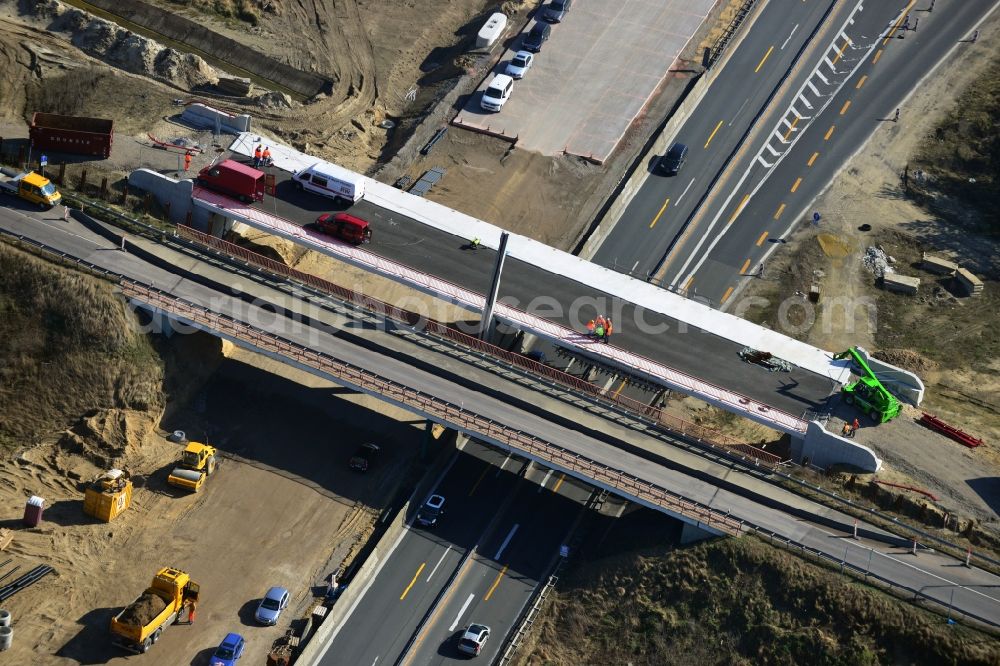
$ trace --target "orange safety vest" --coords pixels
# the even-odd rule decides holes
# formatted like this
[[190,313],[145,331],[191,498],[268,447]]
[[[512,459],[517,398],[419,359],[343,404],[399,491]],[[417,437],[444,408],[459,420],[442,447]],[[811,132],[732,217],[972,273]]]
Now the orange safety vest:
[[258,159],[262,157],[262,151],[260,147],[259,146],[255,149],[254,153],[254,157]]
[[595,328],[595,322],[592,318],[586,325],[586,327],[589,333],[593,333]]
[[613,326],[612,322],[609,318],[606,322],[606,335],[609,337],[613,330]]
[[268,159],[271,157],[271,153],[269,150],[265,149],[262,155],[264,159]]

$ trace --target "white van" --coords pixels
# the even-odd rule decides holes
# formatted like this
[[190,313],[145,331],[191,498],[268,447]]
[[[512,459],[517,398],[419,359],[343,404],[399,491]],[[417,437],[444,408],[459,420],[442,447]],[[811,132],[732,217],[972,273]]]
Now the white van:
[[293,179],[297,187],[304,190],[332,198],[338,203],[353,204],[362,198],[364,193],[364,177],[351,171],[328,162],[319,162],[294,174]]
[[481,101],[481,107],[485,110],[495,112],[499,112],[504,104],[509,98],[512,91],[514,81],[512,77],[506,74],[497,74],[484,91]]

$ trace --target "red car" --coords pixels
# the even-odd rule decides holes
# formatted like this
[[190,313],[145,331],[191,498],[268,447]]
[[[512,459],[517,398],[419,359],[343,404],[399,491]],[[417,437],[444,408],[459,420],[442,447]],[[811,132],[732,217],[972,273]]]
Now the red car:
[[316,226],[320,231],[350,243],[357,244],[369,243],[372,235],[371,227],[367,221],[346,213],[327,213],[317,217]]

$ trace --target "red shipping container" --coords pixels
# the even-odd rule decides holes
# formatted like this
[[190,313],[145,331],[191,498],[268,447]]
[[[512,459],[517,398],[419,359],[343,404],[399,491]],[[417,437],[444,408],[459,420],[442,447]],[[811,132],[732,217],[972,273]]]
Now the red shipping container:
[[51,151],[78,154],[104,158],[108,158],[111,152],[114,132],[113,120],[34,112],[29,130],[29,135],[33,152],[37,153]]

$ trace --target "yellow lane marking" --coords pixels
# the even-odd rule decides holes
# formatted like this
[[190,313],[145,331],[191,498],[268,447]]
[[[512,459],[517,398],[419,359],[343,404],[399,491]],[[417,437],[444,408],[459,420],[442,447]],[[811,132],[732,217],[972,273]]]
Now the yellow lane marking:
[[733,287],[729,287],[722,297],[721,299],[721,303],[725,303],[734,290],[734,288]]
[[[756,246],[760,247],[767,238],[768,236],[768,232],[766,231],[761,234],[761,235],[756,243]],[[784,206],[784,204],[781,205]]]
[[686,292],[688,290],[693,282],[694,278],[692,275],[686,282],[683,288]]
[[818,152],[814,152],[810,158],[807,163],[807,166],[811,167],[817,158],[818,158],[819,154]]
[[743,265],[740,271],[741,275],[745,274],[750,264],[750,259],[748,258]]
[[832,125],[825,135],[824,137],[824,141],[829,140],[829,139],[833,133],[834,132],[835,126]]
[[498,574],[494,582],[484,597],[484,601],[488,601],[495,590],[508,569],[508,565],[504,565]]
[[753,72],[758,73],[770,55],[773,51],[774,47],[773,48],[773,44],[768,50],[759,63]]
[[882,42],[884,47],[894,36],[897,29],[902,25],[910,10],[916,2],[916,0],[911,0],[907,6],[903,11],[896,23]]
[[782,203],[777,210],[773,218],[773,219],[778,220],[783,212],[787,204],[783,203]]
[[783,139],[787,141],[788,138],[794,129],[797,124],[799,117],[796,116],[791,123],[788,129],[783,137]]
[[849,43],[845,40],[844,44],[842,46],[839,50],[835,57],[833,58],[832,63],[835,65],[841,58]]
[[730,219],[728,225],[732,223],[742,211],[745,205],[749,198],[750,194],[745,194],[742,200]]
[[790,190],[793,194],[795,192],[802,181],[802,177],[798,177]]
[[839,113],[839,115],[844,115],[847,111],[849,108],[851,104],[851,100],[847,100],[844,104],[842,108]]
[[552,491],[554,493],[558,492],[558,490],[563,482],[565,478],[565,473],[561,473],[559,478],[557,482],[553,488]]
[[857,84],[856,85],[856,89],[860,89],[863,86],[867,79],[867,75],[863,75],[859,80]]
[[477,480],[469,491],[468,496],[472,496],[485,476],[488,471],[493,467],[487,463],[484,468],[483,472]]
[[724,121],[720,120],[711,133],[703,147],[703,148],[707,148],[713,139],[715,135],[719,129],[722,125]]
[[649,227],[651,229],[653,228],[667,207],[671,199],[667,198],[659,211],[650,224]]
[[400,597],[400,601],[404,600],[408,593],[415,583],[420,574],[425,567],[427,562],[423,562],[419,567],[408,586],[404,590]]
[[879,60],[883,52],[883,49],[878,49],[876,52],[872,62],[873,66],[875,63],[876,65]]

